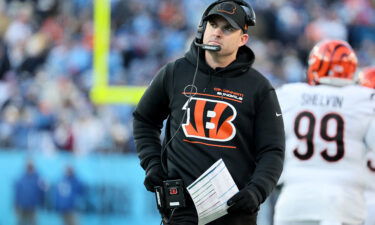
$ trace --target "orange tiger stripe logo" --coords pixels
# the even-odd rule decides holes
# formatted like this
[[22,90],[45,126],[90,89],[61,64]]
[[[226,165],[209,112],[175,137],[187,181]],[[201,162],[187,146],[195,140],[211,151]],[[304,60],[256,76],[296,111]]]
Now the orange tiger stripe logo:
[[201,98],[196,98],[192,97],[190,103],[186,102],[182,110],[187,110],[187,118],[186,123],[182,125],[183,130],[186,137],[192,137],[200,139],[223,142],[231,140],[235,136],[236,132],[235,127],[232,122],[236,117],[237,113],[234,107],[230,104],[226,102],[222,101],[212,100]]
[[338,40],[327,40],[319,43],[313,48],[310,54],[308,64],[309,64],[307,72],[308,84],[314,84],[319,83],[319,79],[325,77],[347,79],[352,79],[357,66],[357,58],[352,48],[347,42]]

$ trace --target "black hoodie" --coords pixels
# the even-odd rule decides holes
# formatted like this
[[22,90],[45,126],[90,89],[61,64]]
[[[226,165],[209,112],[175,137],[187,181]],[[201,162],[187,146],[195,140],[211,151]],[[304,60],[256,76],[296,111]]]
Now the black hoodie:
[[162,148],[160,137],[163,122],[166,118],[164,146],[167,160],[167,172],[169,179],[182,178],[187,186],[191,183],[221,157],[224,161],[236,184],[241,190],[246,184],[257,195],[259,202],[263,202],[275,186],[282,170],[284,155],[285,140],[283,122],[280,109],[274,88],[270,84],[260,73],[251,67],[255,57],[250,48],[243,46],[239,49],[236,60],[226,67],[213,69],[205,62],[204,51],[192,44],[190,50],[181,58],[164,66],[158,73],[142,97],[134,113],[134,134],[138,155],[141,161],[141,166],[147,171],[152,167],[161,163],[161,154]]

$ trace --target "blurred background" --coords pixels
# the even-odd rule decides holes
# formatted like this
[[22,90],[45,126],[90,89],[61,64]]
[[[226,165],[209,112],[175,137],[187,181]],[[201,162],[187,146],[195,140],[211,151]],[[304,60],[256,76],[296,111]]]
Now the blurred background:
[[[57,225],[62,224],[122,224],[141,225],[160,224],[160,218],[156,210],[154,196],[146,192],[143,186],[144,173],[139,165],[132,137],[132,113],[135,105],[119,104],[95,104],[90,97],[90,91],[93,86],[93,54],[94,26],[93,11],[95,0],[0,0],[0,225],[25,224]],[[276,88],[285,83],[304,81],[308,54],[315,43],[326,38],[346,40],[352,45],[359,59],[359,72],[362,67],[375,65],[375,0],[249,0],[257,15],[257,26],[250,29],[250,45],[256,56],[254,67],[268,77]],[[169,61],[183,56],[193,39],[203,11],[213,0],[97,0],[110,2],[111,12],[110,44],[108,60],[109,85],[126,85],[147,86],[159,68]],[[36,223],[20,223],[23,221],[33,221]]]

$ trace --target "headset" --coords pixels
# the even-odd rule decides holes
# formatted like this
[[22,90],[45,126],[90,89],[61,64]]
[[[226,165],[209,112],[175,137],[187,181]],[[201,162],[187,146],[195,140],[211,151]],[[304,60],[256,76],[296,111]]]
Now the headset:
[[212,8],[213,8],[217,5],[224,2],[234,2],[241,6],[244,10],[246,14],[246,18],[245,18],[247,26],[255,26],[256,22],[256,16],[254,11],[250,4],[246,2],[243,0],[217,0],[207,7],[203,14],[197,30],[194,43],[196,46],[201,48],[205,50],[214,51],[221,51],[221,46],[203,44],[203,37],[205,29],[207,24],[207,20],[205,20],[205,18],[208,14]]

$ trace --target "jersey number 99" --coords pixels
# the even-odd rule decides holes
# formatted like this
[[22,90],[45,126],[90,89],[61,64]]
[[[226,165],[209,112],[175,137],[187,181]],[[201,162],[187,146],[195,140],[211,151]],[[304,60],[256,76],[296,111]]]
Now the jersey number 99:
[[[336,142],[336,150],[335,154],[328,154],[328,149],[323,149],[320,153],[321,157],[325,160],[331,162],[335,162],[343,158],[345,152],[344,141],[344,121],[342,117],[336,113],[329,113],[323,116],[321,120],[317,121],[313,114],[307,111],[303,111],[297,115],[294,124],[294,132],[296,136],[299,140],[305,141],[307,146],[307,150],[302,154],[296,147],[293,151],[293,153],[299,160],[306,160],[310,159],[313,155],[315,150],[314,143],[314,139],[316,123],[320,121],[320,127],[319,134],[321,138],[325,141],[330,142]],[[333,135],[328,133],[328,123],[333,120],[336,122],[336,131]],[[302,119],[307,119],[308,123],[308,128],[306,133],[302,134],[300,130],[301,123]]]

